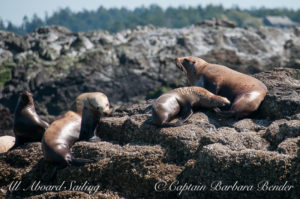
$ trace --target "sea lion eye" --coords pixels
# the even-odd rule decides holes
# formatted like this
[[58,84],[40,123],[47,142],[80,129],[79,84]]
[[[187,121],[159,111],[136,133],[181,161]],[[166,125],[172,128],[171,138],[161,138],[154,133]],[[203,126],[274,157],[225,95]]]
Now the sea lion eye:
[[186,65],[189,64],[189,60],[188,59],[184,59],[182,63],[182,65]]
[[102,106],[98,106],[97,108],[99,111],[103,111],[103,110]]

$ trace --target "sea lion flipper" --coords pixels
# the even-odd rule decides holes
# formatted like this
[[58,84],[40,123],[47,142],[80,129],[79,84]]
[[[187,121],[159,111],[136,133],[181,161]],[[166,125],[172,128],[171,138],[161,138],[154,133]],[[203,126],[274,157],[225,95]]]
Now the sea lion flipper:
[[148,113],[152,111],[152,105],[150,105],[146,107],[144,111],[144,113]]
[[51,172],[51,173],[48,179],[46,179],[46,181],[47,183],[52,181],[54,178],[57,172],[58,168],[58,166],[55,166]]
[[218,108],[215,108],[214,110],[217,114],[217,115],[227,118],[234,116],[236,113],[235,111],[231,110],[227,111],[223,111]]
[[91,142],[99,142],[102,140],[97,136],[96,135],[94,136],[87,141]]
[[99,160],[93,159],[72,159],[71,164],[71,165],[78,166],[84,166],[85,164],[94,163],[98,161]]
[[93,138],[93,137],[97,137],[95,133],[96,133],[96,127],[98,126],[99,118],[100,120],[100,115],[95,114],[95,111],[94,111],[89,108],[85,106],[84,107],[82,113],[82,117],[81,128],[79,138],[79,140],[89,140]]
[[166,128],[173,127],[177,127],[183,125],[184,123],[180,120],[180,121],[175,122],[177,123],[165,123],[160,126]]
[[173,125],[177,126],[180,126],[184,124],[192,115],[193,114],[193,110],[191,109],[183,116],[185,117],[180,117],[182,118]]
[[183,114],[179,120],[177,122],[173,123],[167,123],[166,122],[165,127],[177,127],[182,125],[193,115],[193,111],[190,105],[186,105],[184,109],[181,114]]
[[190,104],[185,104],[183,107],[182,105],[183,109],[180,114],[181,116],[180,122],[181,121],[183,123],[185,122],[192,116],[193,112],[192,108]]

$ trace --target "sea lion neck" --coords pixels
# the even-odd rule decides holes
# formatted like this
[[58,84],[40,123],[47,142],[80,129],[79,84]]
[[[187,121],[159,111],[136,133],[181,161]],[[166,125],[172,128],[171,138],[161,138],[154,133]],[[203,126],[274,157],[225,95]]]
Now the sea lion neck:
[[196,76],[197,75],[202,74],[202,72],[209,64],[210,63],[206,62],[203,60],[204,61],[200,63],[196,63],[195,66],[195,68],[197,72]]
[[79,140],[88,140],[96,136],[96,129],[98,125],[101,115],[96,111],[92,110],[86,106],[84,106],[82,113],[81,129],[80,130]]
[[27,109],[31,109],[31,110],[35,111],[35,108],[32,96],[24,93],[22,93],[19,98],[14,113],[17,114],[22,110],[25,108]]

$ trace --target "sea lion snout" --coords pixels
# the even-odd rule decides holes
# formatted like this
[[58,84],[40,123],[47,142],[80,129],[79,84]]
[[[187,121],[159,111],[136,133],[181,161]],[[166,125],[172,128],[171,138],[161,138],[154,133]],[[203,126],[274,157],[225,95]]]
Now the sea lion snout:
[[183,71],[183,67],[181,63],[181,58],[175,58],[176,66],[182,71]]
[[184,62],[188,61],[184,58],[186,57],[182,57],[174,59],[176,60],[176,66],[182,71],[186,74],[187,74],[186,64],[185,66],[184,63]]
[[110,115],[112,111],[109,109],[109,105],[108,107],[105,107],[99,106],[97,109],[100,114],[104,116],[106,116]]
[[32,96],[32,94],[28,91],[26,90],[24,91],[20,94],[28,96]]
[[[176,64],[179,69],[187,74],[187,71],[191,70],[192,67],[193,69],[198,62],[199,62],[200,58],[196,59],[193,57],[189,57],[189,56],[187,57],[181,57],[174,59],[176,60]],[[202,60],[203,64],[206,63],[204,60]]]
[[[109,107],[109,103],[108,100],[103,101],[101,101],[105,103],[99,103],[98,107],[97,105],[97,110],[100,114],[101,115],[105,116],[110,115],[111,111]],[[106,101],[106,103],[104,102]]]
[[32,94],[28,91],[24,91],[20,93],[20,97],[22,98],[20,98],[23,103],[29,103],[31,98],[32,98]]
[[110,109],[105,111],[104,110],[104,115],[107,116],[111,114],[111,110]]

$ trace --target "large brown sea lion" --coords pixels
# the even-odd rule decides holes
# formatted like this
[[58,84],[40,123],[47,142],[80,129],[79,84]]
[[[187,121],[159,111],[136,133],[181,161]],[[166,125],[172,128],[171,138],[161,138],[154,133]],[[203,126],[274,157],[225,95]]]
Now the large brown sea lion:
[[18,101],[14,114],[14,119],[13,128],[16,139],[15,144],[13,147],[14,148],[27,142],[33,142],[38,141],[40,142],[43,136],[45,131],[49,125],[48,123],[40,119],[40,118],[36,112],[32,95],[29,91],[25,91],[23,92],[22,92],[18,100]]
[[11,136],[1,136],[0,139],[0,154],[3,153],[7,152],[10,149],[14,146],[15,142],[15,137]]
[[[155,125],[162,126],[178,126],[183,124],[193,113],[193,109],[201,108],[212,108],[225,106],[230,104],[230,101],[228,99],[214,94],[201,87],[191,86],[193,87],[184,87],[175,89],[163,94],[156,100],[152,106],[152,121]],[[174,124],[168,123],[170,121],[175,118],[179,113],[182,119]]]
[[46,131],[43,138],[42,143],[42,147],[44,155],[45,160],[49,162],[53,163],[57,166],[51,176],[53,176],[57,168],[63,168],[69,165],[80,165],[91,162],[93,161],[89,160],[78,160],[73,157],[70,151],[70,149],[75,142],[80,140],[93,141],[97,141],[97,136],[95,135],[97,126],[99,122],[101,116],[109,113],[109,103],[107,97],[97,97],[97,95],[91,95],[83,100],[83,107],[82,114],[69,111],[60,118],[52,123]]
[[260,81],[250,76],[233,70],[225,66],[214,64],[208,63],[202,59],[195,57],[182,57],[180,58],[176,58],[177,67],[185,73],[191,85],[198,86],[205,88],[215,94],[228,98],[231,102],[231,106],[229,110],[224,110],[216,109],[217,113],[223,116],[228,116],[226,117],[234,116],[238,118],[247,116],[254,111],[257,110],[260,104],[263,100],[267,92],[267,87]]

